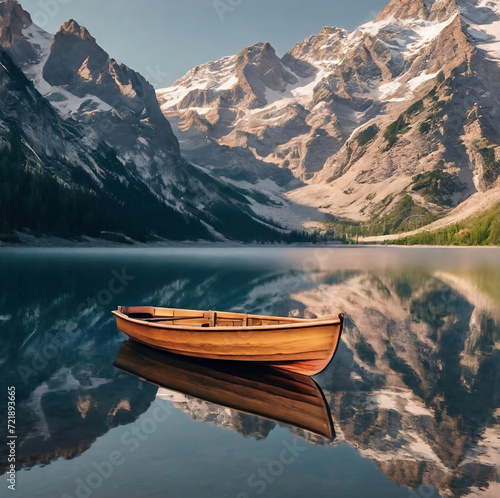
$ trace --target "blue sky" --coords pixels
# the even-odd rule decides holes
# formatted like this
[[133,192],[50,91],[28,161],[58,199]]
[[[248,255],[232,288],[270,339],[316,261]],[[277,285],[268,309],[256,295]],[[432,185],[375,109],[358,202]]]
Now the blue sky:
[[89,29],[100,45],[114,58],[140,72],[157,88],[168,86],[176,79],[198,64],[237,53],[245,46],[261,41],[271,42],[280,57],[296,43],[319,31],[324,26],[336,26],[352,29],[374,17],[389,0],[157,0],[20,0],[23,7],[31,13],[34,21],[53,34],[65,20],[72,18]]

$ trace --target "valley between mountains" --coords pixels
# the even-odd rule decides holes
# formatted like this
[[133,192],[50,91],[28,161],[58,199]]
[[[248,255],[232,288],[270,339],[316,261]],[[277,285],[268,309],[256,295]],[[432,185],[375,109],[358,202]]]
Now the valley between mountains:
[[[374,20],[351,32],[330,26],[294,46],[281,58],[266,41],[244,48],[240,53],[197,66],[169,87],[155,90],[144,77],[110,57],[86,29],[73,20],[66,22],[54,36],[37,27],[16,0],[1,0],[0,5],[0,201],[2,208],[0,231],[6,234],[24,229],[68,237],[79,235],[122,237],[145,241],[169,239],[258,242],[314,240],[303,230],[316,231],[336,238],[380,241],[436,229],[453,230],[451,243],[488,244],[500,242],[500,0],[392,0]],[[50,198],[50,208],[40,201],[41,192]]]

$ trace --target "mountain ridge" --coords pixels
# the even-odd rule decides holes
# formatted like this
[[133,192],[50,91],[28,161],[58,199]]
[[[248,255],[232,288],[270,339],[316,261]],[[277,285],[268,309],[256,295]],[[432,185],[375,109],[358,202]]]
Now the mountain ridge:
[[[55,113],[39,103],[34,107],[45,110],[37,124],[35,115],[16,108],[10,90],[0,98],[2,114],[18,125],[3,122],[5,154],[9,153],[9,134],[20,132],[20,145],[27,168],[58,181],[52,188],[69,203],[67,190],[100,198],[100,209],[112,202],[115,222],[97,223],[92,234],[117,231],[118,206],[127,200],[127,190],[134,183],[153,212],[163,203],[175,221],[177,235],[211,240],[276,241],[289,238],[294,228],[343,231],[345,224],[361,225],[360,234],[380,238],[445,226],[489,208],[500,194],[500,108],[500,4],[490,0],[393,0],[371,21],[351,32],[329,26],[294,46],[281,59],[267,41],[246,47],[238,54],[196,66],[170,88],[155,91],[144,77],[112,58],[86,29],[71,18],[53,36],[36,26],[16,0],[1,0],[0,5],[0,39],[4,51],[34,87],[25,90],[36,100],[45,100]],[[3,218],[0,231],[35,227],[33,210],[30,223]],[[142,238],[168,237],[168,216],[161,214],[162,234],[148,226]],[[12,77],[4,68],[5,81]],[[240,227],[249,225],[251,235]]]
[[[0,156],[2,184],[0,231],[6,233],[27,228],[36,232],[67,236],[89,235],[94,237],[106,232],[119,232],[142,241],[163,239],[190,240],[286,241],[297,236],[253,209],[274,202],[270,197],[211,176],[204,168],[188,163],[181,154],[179,144],[168,121],[161,112],[153,87],[143,76],[112,58],[104,51],[86,28],[72,20],[65,22],[54,36],[32,23],[31,16],[14,0],[1,0],[0,5],[0,33],[3,62],[0,68],[0,141],[3,146]],[[43,196],[52,199],[49,207],[43,201]],[[38,212],[44,212],[43,220],[38,218]]]
[[[421,211],[429,213],[427,218],[409,220],[399,232],[429,224],[427,220],[455,219],[461,216],[461,204],[470,197],[477,198],[492,189],[500,194],[499,172],[500,140],[497,123],[500,94],[497,82],[499,77],[500,7],[497,2],[462,0],[418,1],[392,0],[375,19],[350,32],[339,28],[327,27],[294,47],[275,63],[275,68],[282,68],[296,78],[280,81],[287,86],[282,91],[266,87],[265,100],[253,100],[253,107],[226,98],[232,92],[245,90],[238,72],[230,70],[243,54],[265,44],[245,48],[240,54],[198,66],[195,71],[205,77],[197,80],[181,78],[171,87],[156,91],[162,110],[171,122],[188,158],[193,157],[216,174],[231,178],[233,169],[219,160],[217,150],[222,147],[226,158],[245,150],[256,171],[264,161],[272,169],[290,171],[303,185],[298,187],[291,182],[280,185],[282,195],[290,200],[339,219],[369,222],[376,235],[375,225],[395,212],[407,194]],[[413,191],[415,179],[421,173],[450,175],[458,187],[448,196],[434,196],[426,189]],[[193,93],[210,95],[199,108],[189,103]],[[259,64],[253,64],[252,72],[259,71]]]

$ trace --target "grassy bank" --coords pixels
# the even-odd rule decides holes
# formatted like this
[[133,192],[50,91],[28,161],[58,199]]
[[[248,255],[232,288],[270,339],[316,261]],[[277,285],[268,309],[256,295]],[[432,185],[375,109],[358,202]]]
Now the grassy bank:
[[391,243],[399,245],[444,245],[467,246],[483,246],[500,245],[500,203],[498,203],[482,214],[440,230],[428,231],[402,238]]

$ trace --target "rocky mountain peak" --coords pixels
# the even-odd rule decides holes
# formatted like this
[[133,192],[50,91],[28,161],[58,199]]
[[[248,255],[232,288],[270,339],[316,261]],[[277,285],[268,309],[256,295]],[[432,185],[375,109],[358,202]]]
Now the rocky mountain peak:
[[325,27],[316,35],[311,36],[304,41],[295,45],[285,56],[284,59],[290,56],[297,58],[312,60],[325,60],[337,56],[337,52],[343,42],[349,34],[349,32],[342,28],[332,27]]
[[81,68],[85,64],[88,76],[87,81],[91,80],[91,73],[97,74],[102,72],[109,63],[109,56],[102,48],[97,45],[95,38],[92,37],[86,28],[82,27],[74,21],[70,20],[62,25],[55,37],[54,42],[51,48],[50,55],[43,70],[44,77],[46,81],[53,85],[64,85],[73,84],[78,82]]
[[257,57],[262,54],[276,55],[274,49],[269,42],[259,42],[255,44],[248,46],[243,49],[242,54],[246,54],[251,57],[252,56]]
[[[168,122],[162,114],[152,86],[138,73],[112,59],[85,27],[72,19],[63,24],[54,37],[34,25],[24,31],[23,39],[36,54],[28,62],[24,69],[28,77],[36,83],[37,87],[62,115],[66,119],[70,117],[90,125],[96,134],[105,139],[108,145],[118,148],[123,151],[131,149],[128,154],[140,154],[137,150],[137,136],[139,132],[144,142],[138,142],[142,148],[147,141],[153,151],[153,143],[163,152],[167,150],[179,157],[179,146]],[[147,161],[141,157],[142,163]],[[20,57],[15,57],[17,63]]]
[[318,36],[327,35],[331,36],[332,35],[339,35],[343,36],[349,32],[344,29],[345,28],[341,28],[333,26],[324,26],[320,31],[318,35]]
[[[386,5],[375,19],[374,22],[378,22],[392,20],[396,21],[401,20],[409,20],[413,19],[420,20],[436,21],[441,22],[447,19],[460,10],[457,0],[393,0]],[[470,0],[458,0],[462,3],[470,3]]]
[[91,43],[96,43],[96,40],[89,32],[84,26],[80,26],[75,20],[71,19],[64,23],[60,28],[56,36],[58,35],[69,34],[74,35],[78,37],[83,40],[87,40],[93,42]]
[[429,10],[435,1],[436,0],[393,0],[386,5],[375,19],[374,22],[388,20],[392,18],[397,19],[427,19],[429,15]]
[[249,64],[257,66],[261,65],[270,66],[274,66],[279,65],[281,61],[276,54],[275,50],[268,42],[264,43],[261,42],[254,45],[245,47],[236,57],[236,66],[243,66]]
[[0,0],[0,30],[4,30],[8,28],[15,32],[18,32],[24,28],[32,24],[31,16],[28,12],[24,10],[17,0]]
[[235,67],[236,72],[240,85],[247,94],[252,94],[257,97],[257,102],[267,105],[266,93],[266,89],[278,92],[284,92],[288,84],[293,84],[297,82],[296,77],[287,70],[273,48],[269,43],[258,43],[256,45],[245,47],[241,53],[236,56]]
[[35,57],[35,54],[30,44],[25,39],[23,35],[23,30],[32,24],[32,20],[30,14],[24,10],[17,0],[0,0],[0,45],[11,53],[14,52],[16,57],[24,63]]

